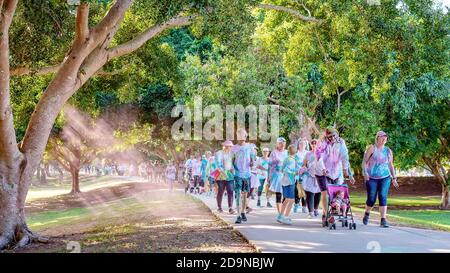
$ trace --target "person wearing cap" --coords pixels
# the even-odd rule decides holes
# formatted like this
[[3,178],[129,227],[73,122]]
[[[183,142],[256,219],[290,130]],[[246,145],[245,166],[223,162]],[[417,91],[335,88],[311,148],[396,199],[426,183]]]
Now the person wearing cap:
[[207,161],[206,169],[205,171],[207,175],[207,179],[209,183],[209,190],[207,194],[208,196],[212,196],[213,192],[215,194],[217,194],[217,189],[215,186],[215,179],[213,175],[215,170],[216,170],[216,164],[214,156],[211,155],[213,154],[209,151],[208,151],[205,153]]
[[234,214],[235,212],[232,207],[233,207],[234,176],[234,170],[232,162],[233,158],[232,149],[233,145],[232,141],[228,140],[222,143],[223,149],[215,153],[215,164],[219,174],[216,179],[217,186],[218,190],[216,197],[218,209],[218,212],[223,212],[222,205],[222,201],[225,190],[227,191],[228,209],[230,214]]
[[[186,161],[184,165],[185,169],[185,178],[186,184],[185,193],[187,193],[191,186],[192,180],[193,179],[192,172],[192,164],[195,158],[193,154],[191,154],[189,158]],[[192,193],[192,188],[191,191]]]
[[198,153],[195,157],[192,162],[192,173],[194,181],[194,193],[201,194],[201,189],[203,188],[202,181],[202,156]]
[[363,224],[367,225],[369,220],[369,216],[378,196],[380,217],[381,216],[380,226],[387,228],[389,225],[386,219],[387,205],[387,198],[390,185],[392,180],[393,185],[397,188],[399,187],[397,182],[395,170],[393,163],[393,154],[390,148],[386,147],[385,145],[388,139],[388,135],[382,131],[376,133],[375,144],[369,146],[365,152],[362,165],[362,168],[366,185],[367,194],[367,198],[364,218],[363,219]]
[[278,214],[277,218],[277,222],[282,222],[284,216],[281,214],[282,202],[282,184],[281,182],[283,174],[282,173],[282,166],[284,161],[288,156],[287,152],[285,148],[286,144],[286,140],[282,137],[278,137],[275,149],[271,153],[269,159],[269,180],[270,186],[269,190],[275,193],[276,197],[276,205]]
[[165,170],[165,174],[169,187],[169,191],[172,192],[173,190],[173,185],[176,179],[176,173],[177,171],[175,165],[171,162],[169,162]]
[[[257,169],[258,173],[259,184],[258,191],[257,207],[262,207],[261,204],[261,198],[265,183],[266,183],[268,177],[269,163],[269,159],[270,149],[266,147],[262,149],[262,157],[259,157],[256,162]],[[272,207],[269,200],[270,196],[269,192],[266,192],[267,206],[268,207]]]
[[246,140],[248,135],[245,129],[241,128],[237,132],[238,143],[234,145],[232,149],[234,158],[233,163],[235,171],[235,194],[236,206],[238,215],[235,223],[239,224],[247,221],[246,213],[247,203],[247,196],[250,191],[251,183],[250,179],[251,177],[251,169],[253,165],[256,158],[255,148],[254,150],[255,145],[251,143],[247,143]]
[[[304,213],[307,213],[307,209],[306,202],[304,197],[299,198],[299,193],[297,185],[299,184],[302,185],[302,181],[303,175],[298,174],[295,178],[295,202],[293,212],[297,213],[299,209]],[[297,165],[298,170],[302,167],[304,159],[308,151],[307,149],[308,145],[308,141],[305,139],[299,139],[298,143],[297,144],[297,151],[295,157],[295,158]],[[300,203],[301,200],[301,205]]]
[[317,155],[319,160],[319,164],[316,167],[321,170],[316,173],[318,184],[321,190],[321,201],[323,214],[322,215],[322,221],[324,225],[326,220],[327,198],[327,184],[342,184],[344,181],[344,177],[349,177],[351,183],[354,184],[354,179],[352,175],[349,161],[348,150],[344,140],[339,137],[338,131],[335,128],[329,127],[325,130],[325,138],[320,145],[317,151]]
[[[253,201],[254,197],[254,192],[258,190],[257,189],[259,186],[258,174],[257,163],[259,159],[259,158],[257,155],[257,149],[259,149],[255,146],[254,145],[255,160],[254,158],[255,164],[253,164],[251,168],[250,187],[250,191],[247,196],[247,198],[251,198]],[[253,209],[249,206],[249,202],[247,202],[247,209],[246,207],[247,213],[250,213]]]

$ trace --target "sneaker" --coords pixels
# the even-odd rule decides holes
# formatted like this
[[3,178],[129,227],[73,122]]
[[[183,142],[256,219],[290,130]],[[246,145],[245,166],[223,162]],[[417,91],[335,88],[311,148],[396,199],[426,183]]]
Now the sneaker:
[[219,208],[218,211],[219,213],[223,213],[223,209],[221,208]]
[[302,208],[302,213],[306,213],[304,214],[308,213],[308,209],[305,207]]
[[235,222],[237,224],[238,224],[242,223],[242,219],[241,216],[238,216]]
[[267,207],[272,208],[272,206],[270,202],[267,202]]
[[291,218],[285,217],[282,222],[284,224],[288,225],[292,225],[292,221]]
[[382,218],[380,224],[381,227],[385,228],[389,228],[389,225],[386,219],[384,218]]
[[294,204],[293,213],[297,213],[298,211],[299,205],[298,204]]
[[364,225],[368,225],[369,221],[369,215],[365,214],[363,218],[363,223]]
[[241,213],[241,217],[242,221],[246,222],[247,220],[246,215],[243,213]]
[[316,210],[314,210],[314,215],[316,218],[319,214],[320,213]]
[[248,208],[247,206],[246,211],[247,214],[251,212],[253,209],[249,207]]
[[231,208],[229,208],[229,214],[235,214],[235,211]]
[[257,207],[261,207],[261,201],[259,199],[257,202]]
[[309,212],[307,217],[308,219],[312,219],[314,216],[312,212],[310,214]]
[[283,223],[283,219],[284,219],[283,215],[280,214],[278,215],[276,220],[278,221],[276,222]]

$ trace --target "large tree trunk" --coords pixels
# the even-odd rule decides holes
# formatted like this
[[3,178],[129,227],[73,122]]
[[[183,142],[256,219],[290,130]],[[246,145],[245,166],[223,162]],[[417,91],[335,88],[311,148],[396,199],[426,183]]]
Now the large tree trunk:
[[71,169],[72,185],[72,189],[70,193],[72,194],[76,194],[81,193],[79,183],[79,173],[80,169],[75,167],[72,167]]
[[442,197],[440,207],[443,209],[450,209],[450,194],[449,192],[450,190],[448,185],[444,185],[446,186],[442,186]]
[[47,177],[51,177],[52,176],[50,172],[50,164],[46,163],[44,165],[44,169]]
[[57,163],[53,165],[54,167],[57,171],[59,175],[59,178],[58,178],[60,182],[63,182],[64,176],[63,172]]
[[[11,247],[23,247],[32,241],[47,242],[48,238],[41,237],[30,231],[26,224],[25,219],[24,207],[25,201],[20,199],[23,188],[20,186],[24,184],[23,177],[32,176],[24,174],[27,172],[32,174],[32,171],[26,167],[26,160],[22,157],[19,156],[13,166],[6,171],[2,168],[0,174],[0,178],[6,183],[0,184],[0,249]],[[0,161],[0,167],[3,167],[1,163]]]
[[449,177],[448,173],[439,161],[440,160],[434,160],[430,158],[424,156],[423,159],[425,163],[439,182],[441,186],[442,190],[441,191],[441,202],[439,208],[442,209],[450,209]]

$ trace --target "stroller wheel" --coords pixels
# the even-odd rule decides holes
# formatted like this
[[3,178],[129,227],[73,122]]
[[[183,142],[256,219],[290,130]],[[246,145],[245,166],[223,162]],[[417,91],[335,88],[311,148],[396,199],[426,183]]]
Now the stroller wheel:
[[335,222],[332,226],[335,231],[336,229],[336,225]]
[[348,227],[348,222],[347,219],[344,223],[345,227]]
[[355,228],[356,230],[356,223],[354,223],[352,225],[354,230]]

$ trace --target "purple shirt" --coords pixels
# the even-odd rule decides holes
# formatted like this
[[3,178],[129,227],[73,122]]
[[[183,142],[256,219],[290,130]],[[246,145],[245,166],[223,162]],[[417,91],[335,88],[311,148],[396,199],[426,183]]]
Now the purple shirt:
[[[344,140],[338,137],[334,143],[328,141],[324,141],[321,143],[317,152],[318,158],[323,160],[324,167],[328,172],[328,177],[334,180],[339,178],[339,180],[343,180],[342,174],[344,169],[349,171],[350,166],[349,161],[348,150]],[[321,173],[316,175],[322,175]]]

